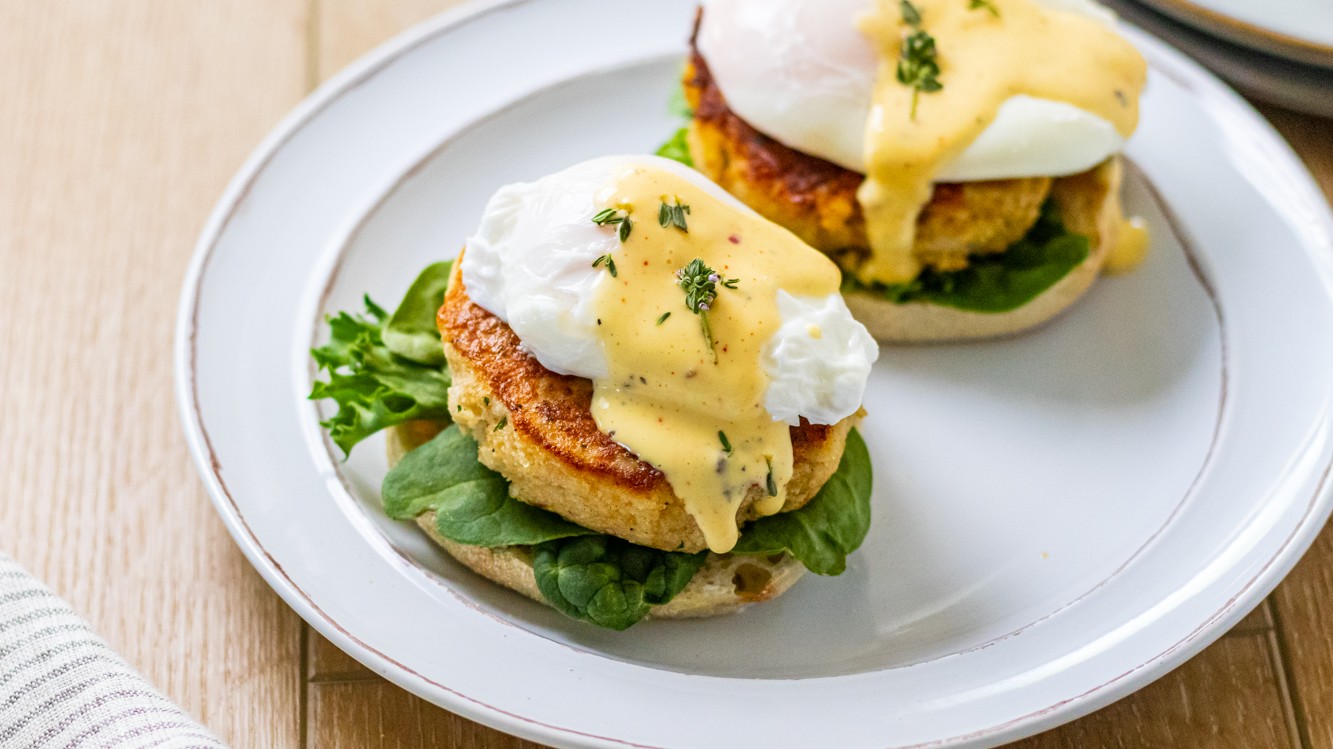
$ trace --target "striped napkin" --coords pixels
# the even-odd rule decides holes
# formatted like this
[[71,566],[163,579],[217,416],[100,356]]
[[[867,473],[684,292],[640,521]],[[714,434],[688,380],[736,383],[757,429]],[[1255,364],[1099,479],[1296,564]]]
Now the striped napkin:
[[177,706],[160,694],[92,632],[89,626],[64,602],[7,556],[0,552],[0,747],[31,749],[81,749],[86,746],[125,749],[225,749],[225,745]]

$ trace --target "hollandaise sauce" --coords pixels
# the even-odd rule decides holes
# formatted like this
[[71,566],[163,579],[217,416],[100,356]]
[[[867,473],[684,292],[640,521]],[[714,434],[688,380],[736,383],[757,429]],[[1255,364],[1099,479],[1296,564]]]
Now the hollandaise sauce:
[[1103,267],[1107,273],[1123,273],[1138,267],[1145,259],[1150,241],[1150,233],[1143,219],[1138,217],[1125,218],[1119,216],[1115,241]]
[[598,334],[609,365],[607,377],[594,380],[592,412],[600,430],[661,471],[698,525],[710,550],[728,552],[738,540],[737,513],[748,494],[758,493],[757,514],[773,514],[783,507],[793,464],[789,425],[773,419],[763,404],[768,378],[760,361],[764,347],[781,324],[776,292],[820,296],[836,292],[840,282],[837,266],[784,229],[724,203],[682,177],[647,166],[630,166],[597,195],[598,207],[631,221],[631,231],[618,230],[623,242],[602,267],[606,272],[593,291]]
[[913,279],[922,268],[912,253],[917,217],[931,197],[934,177],[964,150],[994,121],[1002,105],[1015,94],[1071,104],[1106,120],[1127,138],[1137,126],[1139,96],[1146,77],[1146,62],[1130,44],[1100,20],[1034,0],[987,0],[984,4],[967,0],[879,0],[875,9],[861,20],[861,27],[881,54],[865,142],[867,173],[858,195],[866,217],[871,254],[856,273],[865,282],[902,283]]

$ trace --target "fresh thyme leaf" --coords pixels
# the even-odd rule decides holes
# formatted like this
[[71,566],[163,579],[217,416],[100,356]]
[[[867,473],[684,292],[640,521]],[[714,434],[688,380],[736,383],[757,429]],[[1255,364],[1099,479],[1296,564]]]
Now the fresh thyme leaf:
[[608,253],[597,258],[592,264],[592,268],[597,268],[604,264],[612,277],[614,278],[618,276],[617,269],[612,255]]
[[690,213],[690,206],[681,204],[677,198],[673,204],[668,204],[665,200],[661,202],[658,219],[661,227],[666,228],[674,226],[684,232],[688,233],[687,225],[685,216]]
[[723,449],[727,454],[731,454],[733,450],[732,446],[727,437],[724,431],[719,430],[718,433],[719,440]]
[[919,11],[910,0],[900,0],[900,4],[901,14],[904,22],[914,27],[918,27],[921,23],[921,16]]
[[672,312],[668,311],[662,314],[657,320],[656,324],[659,326],[665,322],[670,316]]
[[702,331],[713,362],[717,364],[717,357],[708,317],[708,312],[716,297],[717,287],[720,282],[724,288],[733,289],[737,287],[739,279],[723,279],[712,269],[705,265],[701,259],[696,258],[676,272],[677,284],[686,291],[685,307],[699,316]]
[[994,17],[999,18],[1000,15],[998,10],[993,3],[992,0],[969,0],[969,9],[972,10],[984,9],[991,13]]
[[937,55],[935,40],[930,34],[917,27],[912,33],[904,36],[897,65],[896,76],[899,82],[914,89],[910,115],[915,121],[920,94],[937,92],[943,88],[937,77],[941,71],[936,59]]
[[766,456],[766,461],[768,468],[766,486],[769,496],[777,496],[778,492],[775,479],[772,468],[772,458]]
[[499,431],[504,428],[507,424],[507,416],[502,416],[501,420],[499,421],[493,429],[493,431]]
[[592,217],[592,222],[600,226],[618,226],[618,237],[620,242],[624,243],[630,235],[632,227],[632,223],[629,217],[629,211],[625,209],[607,208],[599,212]]

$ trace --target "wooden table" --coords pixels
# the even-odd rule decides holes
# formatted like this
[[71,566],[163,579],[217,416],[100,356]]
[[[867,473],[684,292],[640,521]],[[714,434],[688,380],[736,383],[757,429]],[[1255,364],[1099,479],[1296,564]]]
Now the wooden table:
[[[171,348],[179,288],[197,234],[231,174],[270,128],[322,79],[407,25],[454,4],[453,0],[3,0],[0,10],[0,300],[0,545],[74,604],[121,654],[176,700],[236,747],[534,746],[448,714],[372,675],[311,631],[252,571],[213,511],[186,453],[172,392]],[[1144,690],[1089,717],[1024,742],[1029,747],[1333,747],[1333,528],[1328,528],[1291,577],[1249,618],[1196,658]],[[1268,108],[1268,113],[1333,196],[1333,123]]]

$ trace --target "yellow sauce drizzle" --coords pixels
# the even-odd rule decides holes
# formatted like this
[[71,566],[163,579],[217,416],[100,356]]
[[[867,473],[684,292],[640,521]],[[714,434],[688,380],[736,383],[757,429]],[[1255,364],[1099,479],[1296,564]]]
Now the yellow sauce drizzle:
[[1112,245],[1103,268],[1106,273],[1121,273],[1130,271],[1139,266],[1145,259],[1150,242],[1150,233],[1144,221],[1139,216],[1126,219],[1121,217],[1116,234],[1116,240]]
[[[629,209],[634,223],[631,235],[614,254],[617,273],[598,282],[593,303],[599,320],[598,333],[610,367],[607,378],[594,380],[592,412],[599,428],[645,461],[661,470],[714,552],[728,552],[738,540],[737,512],[752,487],[765,488],[755,509],[763,516],[781,510],[792,471],[792,451],[788,424],[773,419],[763,405],[769,378],[761,366],[761,351],[781,323],[776,294],[779,288],[798,296],[835,294],[840,282],[838,267],[786,230],[724,203],[679,175],[645,166],[628,168],[597,196],[598,207]],[[721,288],[708,314],[717,357],[715,365],[702,334],[699,317],[685,307],[685,291],[677,284],[676,272],[697,257],[723,277],[740,279],[736,289]],[[658,225],[657,214],[663,199],[691,206],[687,232]],[[770,470],[777,493],[771,497],[766,489]],[[726,452],[720,433],[732,449]],[[671,317],[657,324],[667,310]]]
[[932,195],[932,182],[941,169],[962,153],[994,120],[1003,102],[1018,94],[1068,103],[1103,118],[1128,138],[1138,123],[1138,101],[1146,76],[1146,62],[1129,43],[1103,24],[1074,12],[1044,8],[1033,0],[992,0],[996,13],[971,9],[968,0],[915,0],[923,29],[935,38],[942,90],[920,95],[914,118],[912,112],[913,89],[897,80],[896,69],[904,34],[909,30],[903,19],[900,0],[879,0],[875,10],[863,18],[860,26],[880,52],[881,58],[866,135],[867,176],[857,195],[866,216],[871,255],[856,272],[864,282],[901,283],[912,280],[922,268],[911,252],[919,213]]

